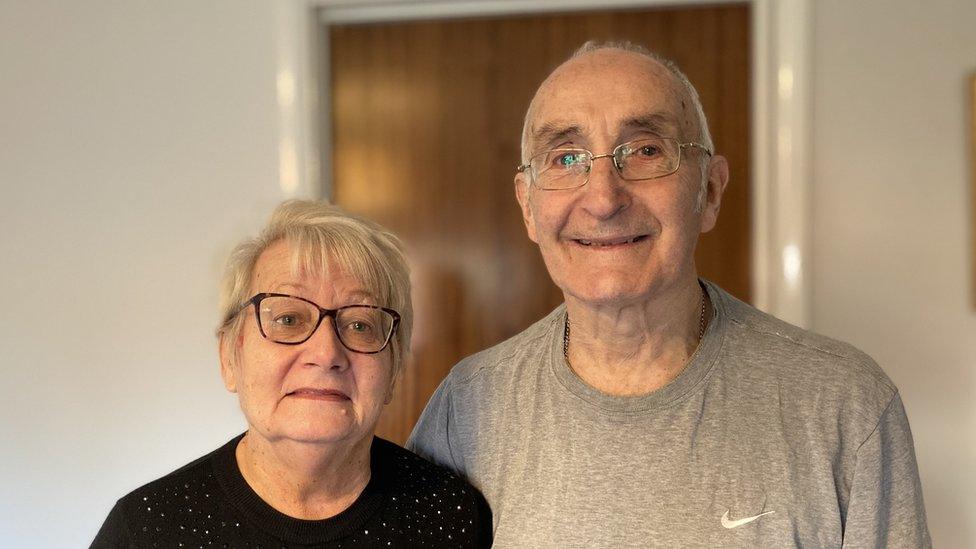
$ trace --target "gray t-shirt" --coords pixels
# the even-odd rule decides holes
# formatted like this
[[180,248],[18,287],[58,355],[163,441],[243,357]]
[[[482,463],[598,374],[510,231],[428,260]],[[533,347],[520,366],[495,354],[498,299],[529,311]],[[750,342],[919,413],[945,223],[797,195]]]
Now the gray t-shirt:
[[408,442],[408,448],[463,475],[483,492],[493,511],[496,547],[620,548],[627,547],[930,547],[911,433],[901,400],[892,382],[869,357],[850,346],[791,326],[740,302],[713,284],[705,283],[716,312],[697,351],[680,375],[663,388],[639,397],[611,397],[588,386],[571,371],[562,356],[563,305],[515,337],[460,362],[437,389]]

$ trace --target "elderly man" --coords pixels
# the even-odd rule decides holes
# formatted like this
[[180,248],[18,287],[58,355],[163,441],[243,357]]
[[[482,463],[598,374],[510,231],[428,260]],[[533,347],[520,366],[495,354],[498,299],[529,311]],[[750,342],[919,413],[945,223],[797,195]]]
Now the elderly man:
[[850,346],[797,328],[760,312],[697,276],[694,253],[698,236],[714,228],[729,175],[726,159],[714,154],[697,92],[675,65],[631,44],[586,45],[546,78],[528,108],[523,135],[522,163],[515,177],[515,189],[529,237],[538,244],[551,278],[563,290],[565,303],[519,335],[458,363],[433,396],[410,439],[410,448],[462,474],[482,490],[492,507],[497,547],[636,547],[659,546],[751,547],[914,547],[930,545],[910,429],[896,387],[870,358]]

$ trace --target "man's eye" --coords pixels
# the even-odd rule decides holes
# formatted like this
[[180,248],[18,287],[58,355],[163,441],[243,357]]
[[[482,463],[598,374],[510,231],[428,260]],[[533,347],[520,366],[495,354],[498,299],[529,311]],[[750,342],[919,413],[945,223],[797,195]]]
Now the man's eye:
[[556,155],[554,163],[557,167],[566,168],[570,168],[583,163],[584,159],[583,153],[577,152],[571,152],[567,153],[563,153]]
[[655,156],[661,153],[658,147],[651,145],[644,145],[637,149],[636,153],[642,156],[649,157]]

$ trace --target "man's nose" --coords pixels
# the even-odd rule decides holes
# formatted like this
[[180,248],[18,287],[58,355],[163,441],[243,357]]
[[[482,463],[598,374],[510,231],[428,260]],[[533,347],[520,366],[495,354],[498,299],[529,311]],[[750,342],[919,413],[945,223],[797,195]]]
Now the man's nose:
[[611,217],[630,205],[631,198],[625,182],[622,178],[616,166],[616,160],[612,154],[594,155],[591,160],[591,164],[587,182],[581,189],[583,193],[582,202],[583,207],[593,216],[600,219],[605,219]]

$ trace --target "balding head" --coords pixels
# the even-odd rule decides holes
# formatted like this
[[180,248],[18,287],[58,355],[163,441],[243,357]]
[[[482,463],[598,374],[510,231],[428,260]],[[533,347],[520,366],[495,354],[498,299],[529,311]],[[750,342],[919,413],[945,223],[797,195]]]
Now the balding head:
[[674,93],[680,97],[684,117],[682,124],[683,135],[674,137],[696,141],[714,153],[714,147],[699,95],[689,80],[673,61],[650,51],[643,47],[629,42],[604,42],[588,41],[575,51],[569,59],[554,70],[539,87],[528,108],[524,119],[521,144],[522,163],[526,163],[531,154],[530,143],[532,132],[533,114],[542,94],[547,91],[547,86],[559,85],[559,76],[572,70],[582,57],[593,56],[583,61],[590,61],[595,66],[607,66],[619,57],[631,57],[642,58],[648,65],[656,65],[666,70],[673,80],[671,84]]
[[[711,137],[698,93],[688,79],[673,62],[632,43],[598,43],[591,41],[579,48],[569,59],[554,70],[539,87],[528,108],[523,125],[521,148],[522,163],[526,165],[532,155],[549,148],[551,133],[566,130],[557,122],[561,116],[586,104],[597,104],[609,111],[621,106],[617,102],[647,99],[658,107],[656,112],[648,112],[645,119],[632,121],[636,123],[648,123],[647,129],[660,136],[699,143],[710,151],[714,151]],[[703,154],[700,158],[701,178],[701,190],[696,207],[700,207],[704,197],[708,156]],[[601,112],[587,113],[590,120],[601,118]],[[607,151],[594,151],[598,154]]]

